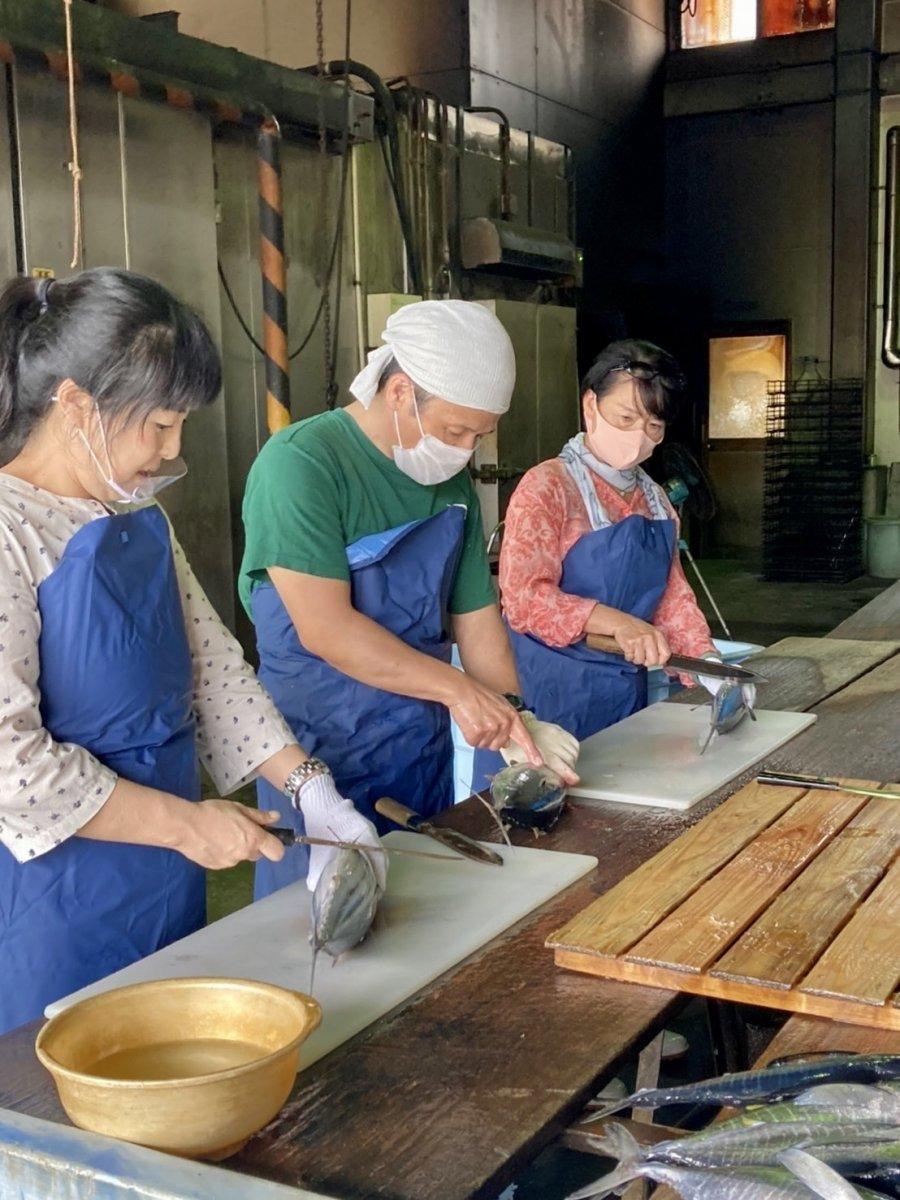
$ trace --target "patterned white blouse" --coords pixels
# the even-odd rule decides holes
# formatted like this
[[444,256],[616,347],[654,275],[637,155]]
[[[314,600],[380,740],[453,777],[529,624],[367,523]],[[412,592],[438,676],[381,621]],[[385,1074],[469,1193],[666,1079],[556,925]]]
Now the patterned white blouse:
[[[56,743],[41,723],[39,642],[41,623],[36,590],[59,564],[70,538],[88,523],[111,512],[99,502],[61,497],[0,471],[0,840],[20,862],[47,852],[74,833],[102,808],[118,778],[82,746]],[[296,740],[244,659],[239,645],[219,619],[200,586],[173,534],[172,545],[193,666],[193,706],[196,717],[198,753],[221,795],[226,795],[251,779],[264,761]]]

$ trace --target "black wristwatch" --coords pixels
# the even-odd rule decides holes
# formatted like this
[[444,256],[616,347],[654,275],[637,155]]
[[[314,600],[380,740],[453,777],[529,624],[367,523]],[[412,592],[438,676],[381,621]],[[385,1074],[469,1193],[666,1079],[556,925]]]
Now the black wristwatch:
[[520,695],[512,693],[503,693],[504,698],[508,701],[517,712],[521,712],[530,711],[530,710]]

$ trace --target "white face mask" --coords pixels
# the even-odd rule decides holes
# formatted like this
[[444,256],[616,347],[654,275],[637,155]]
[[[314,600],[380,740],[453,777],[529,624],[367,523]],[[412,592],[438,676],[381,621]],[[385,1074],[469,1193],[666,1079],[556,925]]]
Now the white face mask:
[[92,460],[96,470],[101,479],[123,504],[136,504],[148,501],[166,487],[183,478],[187,472],[187,465],[181,457],[162,463],[154,473],[137,484],[130,492],[122,487],[114,478],[105,427],[98,407],[95,402],[95,406],[107,467],[104,468],[89,441],[81,429],[77,430]]
[[393,455],[396,466],[413,480],[423,485],[435,485],[448,480],[457,474],[468,464],[474,451],[452,446],[429,434],[425,434],[421,424],[417,403],[414,396],[414,408],[421,436],[416,445],[408,449],[403,447],[397,414],[393,413],[398,444],[393,447]]

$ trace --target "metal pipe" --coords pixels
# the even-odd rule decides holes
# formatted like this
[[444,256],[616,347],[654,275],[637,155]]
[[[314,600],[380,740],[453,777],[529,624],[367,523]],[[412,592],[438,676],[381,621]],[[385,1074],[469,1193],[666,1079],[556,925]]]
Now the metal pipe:
[[260,125],[257,144],[260,245],[260,263],[262,275],[267,427],[272,434],[291,424],[289,365],[287,335],[286,269],[284,253],[284,238],[280,152],[280,130],[276,121],[270,117]]
[[411,284],[416,294],[422,294],[422,271],[414,238],[408,203],[404,188],[404,180],[399,143],[396,109],[393,96],[380,77],[373,69],[357,60],[333,60],[326,64],[326,70],[329,75],[350,75],[361,79],[372,88],[375,102],[381,113],[387,132],[389,155],[391,166],[388,170],[404,240],[407,246]]
[[886,147],[885,210],[884,239],[883,318],[882,362],[892,369],[900,369],[900,348],[898,344],[897,314],[898,300],[898,251],[897,243],[898,223],[898,188],[900,184],[900,126],[894,126],[887,132]]
[[500,196],[500,217],[504,220],[510,220],[513,216],[510,186],[510,170],[511,128],[509,119],[503,111],[493,106],[476,106],[464,108],[465,112],[476,114],[493,114],[500,118],[500,139],[501,171]]
[[450,187],[448,175],[449,141],[449,112],[447,103],[439,100],[440,126],[440,173],[441,251],[441,296],[449,296],[451,275],[449,232],[450,223],[449,202],[449,193]]
[[[191,37],[90,4],[81,4],[74,28],[74,50],[77,78],[110,86],[122,93],[201,111],[218,120],[256,124],[271,111],[284,129],[297,129],[312,134],[318,127],[323,108],[327,129],[340,134],[346,121],[344,87]],[[65,77],[66,67],[64,14],[58,0],[0,0],[0,59],[7,64],[52,71]],[[371,97],[352,93],[350,125],[354,139],[370,140],[373,135],[373,103]]]
[[358,159],[352,148],[347,148],[350,155],[351,185],[351,203],[353,250],[353,282],[356,301],[357,369],[361,371],[366,361],[366,315],[364,310],[365,300],[362,277],[362,260],[360,242]]

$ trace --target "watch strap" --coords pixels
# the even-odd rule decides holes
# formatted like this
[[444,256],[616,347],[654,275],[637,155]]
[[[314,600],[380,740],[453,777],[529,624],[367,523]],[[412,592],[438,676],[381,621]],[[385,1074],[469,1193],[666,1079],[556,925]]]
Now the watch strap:
[[309,780],[319,775],[331,775],[330,769],[326,763],[316,758],[309,758],[292,770],[287,777],[283,786],[283,790],[290,800],[294,802],[298,791]]

